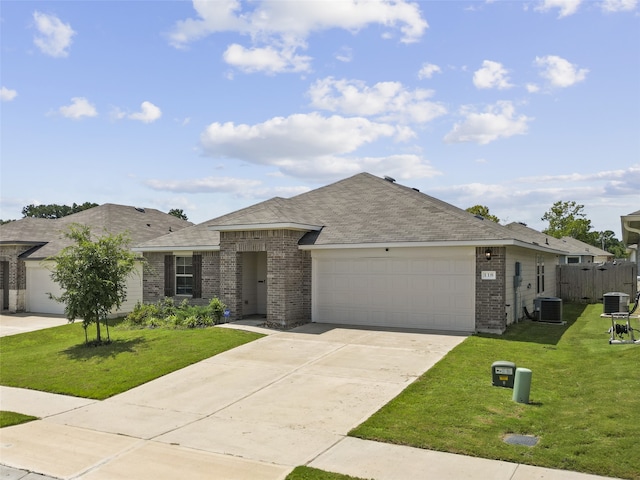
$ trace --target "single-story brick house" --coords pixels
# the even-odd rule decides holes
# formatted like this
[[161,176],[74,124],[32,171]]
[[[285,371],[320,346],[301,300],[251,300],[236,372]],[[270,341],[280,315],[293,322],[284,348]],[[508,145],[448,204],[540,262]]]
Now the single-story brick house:
[[[132,245],[193,225],[192,223],[154,209],[148,209],[112,204],[105,204],[58,219],[24,218],[0,226],[0,312],[28,312],[52,314],[64,314],[64,305],[49,298],[48,293],[60,294],[60,287],[50,278],[52,263],[46,259],[57,254],[65,247],[73,242],[63,235],[70,225],[74,223],[89,226],[93,234],[102,235],[105,231],[114,234],[128,232]],[[142,300],[142,263],[128,281],[127,300],[120,311],[124,312],[131,311],[137,302]]]
[[505,227],[472,214],[390,179],[363,173],[288,199],[275,198],[137,245],[133,251],[142,252],[147,261],[143,282],[144,302],[154,302],[164,297],[187,298],[193,303],[205,303],[217,296],[229,307],[231,320],[253,315],[266,315],[267,321],[287,326],[310,321],[314,322],[415,328],[465,332],[481,331],[502,332],[508,324],[524,316],[524,306],[532,310],[535,297],[553,297],[555,293],[555,267],[566,250],[532,240],[527,233]]

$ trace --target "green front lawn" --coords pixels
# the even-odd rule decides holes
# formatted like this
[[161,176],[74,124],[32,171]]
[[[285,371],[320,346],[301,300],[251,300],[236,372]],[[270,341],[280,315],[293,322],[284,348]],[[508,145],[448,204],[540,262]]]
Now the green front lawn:
[[[250,332],[223,328],[210,328],[181,330],[167,329],[152,329],[128,330],[115,327],[110,329],[112,343],[96,347],[86,346],[83,326],[80,322],[58,327],[1,338],[0,385],[25,388],[94,399],[104,399],[204,359],[261,337],[262,335]],[[89,326],[89,334],[93,333],[95,326]]]
[[16,425],[38,419],[35,417],[18,413],[9,411],[4,411],[0,410],[0,428]]
[[285,480],[362,480],[357,477],[330,472],[325,471],[309,467],[301,466],[297,467],[287,476]]
[[[391,402],[349,434],[361,438],[487,458],[623,478],[640,479],[640,345],[608,345],[610,320],[600,318],[602,305],[565,305],[564,310],[565,326],[544,324],[528,321],[512,326],[503,336],[477,335],[468,338]],[[491,385],[491,363],[505,359],[532,370],[530,404],[512,402],[513,390]],[[509,433],[538,436],[540,442],[534,447],[505,444],[502,439]],[[633,320],[633,327],[640,328],[638,320]]]

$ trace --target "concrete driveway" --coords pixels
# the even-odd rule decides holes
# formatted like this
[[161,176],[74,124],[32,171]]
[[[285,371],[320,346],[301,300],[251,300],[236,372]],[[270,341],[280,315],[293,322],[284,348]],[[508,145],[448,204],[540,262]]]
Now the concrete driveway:
[[[127,478],[153,478],[157,480],[181,478],[283,479],[294,466],[306,464],[339,442],[349,430],[358,425],[394,397],[466,337],[404,330],[383,330],[319,324],[309,324],[290,331],[273,333],[259,340],[203,361],[103,401],[73,400],[35,422],[2,429],[0,457],[3,464],[61,478],[80,478],[93,480]],[[2,408],[42,416],[42,400],[34,400],[31,407],[24,390],[4,388],[2,392]]]
[[17,334],[68,324],[68,319],[62,315],[39,315],[27,313],[9,314],[4,313],[0,315],[0,337]]

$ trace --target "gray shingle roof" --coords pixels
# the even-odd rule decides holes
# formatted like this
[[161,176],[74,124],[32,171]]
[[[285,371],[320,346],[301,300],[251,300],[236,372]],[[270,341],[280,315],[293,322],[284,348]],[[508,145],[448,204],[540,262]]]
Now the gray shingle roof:
[[219,245],[219,235],[210,229],[251,228],[266,228],[274,224],[297,224],[321,227],[320,231],[314,231],[304,236],[300,243],[304,245],[350,245],[383,243],[438,242],[474,242],[502,244],[515,240],[532,243],[528,237],[491,221],[481,219],[459,208],[408,187],[365,173],[357,175],[288,199],[277,197],[208,221],[196,226],[158,238],[137,246],[137,250],[157,250],[163,247],[180,247],[208,245]]
[[42,259],[56,254],[63,248],[73,243],[63,235],[72,223],[84,224],[90,227],[94,235],[101,235],[106,231],[113,234],[128,232],[133,245],[155,238],[172,230],[177,231],[194,224],[154,209],[138,209],[134,207],[114,204],[106,204],[58,219],[48,219],[26,218],[5,224],[0,226],[0,244],[38,244],[45,243],[42,247],[28,255],[28,259]]
[[580,255],[603,256],[613,256],[611,253],[573,238],[569,237],[556,238],[526,226],[516,221],[505,226],[524,237],[528,237],[531,243],[543,244],[547,244],[552,248],[561,251],[566,255]]

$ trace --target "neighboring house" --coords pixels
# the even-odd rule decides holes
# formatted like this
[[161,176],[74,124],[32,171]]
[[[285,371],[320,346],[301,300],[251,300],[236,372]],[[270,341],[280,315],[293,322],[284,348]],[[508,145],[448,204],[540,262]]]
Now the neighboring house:
[[640,257],[638,254],[638,246],[640,243],[640,210],[621,217],[622,231],[622,241],[625,245],[629,254],[629,260],[638,265],[640,272]]
[[143,253],[147,261],[143,282],[144,302],[154,302],[166,296],[203,304],[217,296],[228,306],[231,320],[253,315],[266,315],[267,321],[287,327],[308,321],[328,323],[414,328],[466,332],[480,331],[503,332],[508,324],[523,317],[524,306],[533,311],[534,297],[555,295],[555,266],[564,251],[548,245],[532,242],[528,236],[472,214],[387,178],[381,179],[365,172],[341,181],[288,199],[276,198],[137,245],[133,250]]
[[614,255],[609,252],[571,237],[556,238],[526,226],[526,225],[518,222],[514,222],[506,225],[506,227],[527,237],[534,243],[547,245],[564,253],[559,255],[558,260],[560,264],[596,264],[609,262],[614,260]]
[[[0,226],[0,284],[2,291],[0,306],[2,311],[17,312],[24,311],[28,312],[58,314],[64,313],[64,305],[49,298],[49,292],[58,296],[61,292],[58,286],[51,278],[52,263],[46,259],[57,254],[65,247],[74,243],[63,235],[70,225],[74,223],[89,226],[93,234],[99,236],[107,232],[113,234],[127,232],[133,245],[170,232],[179,230],[193,224],[154,209],[147,209],[111,204],[106,204],[58,219],[26,218],[8,223]],[[127,301],[121,308],[122,312],[130,311],[137,301],[142,301],[142,265],[140,264],[128,282]]]

